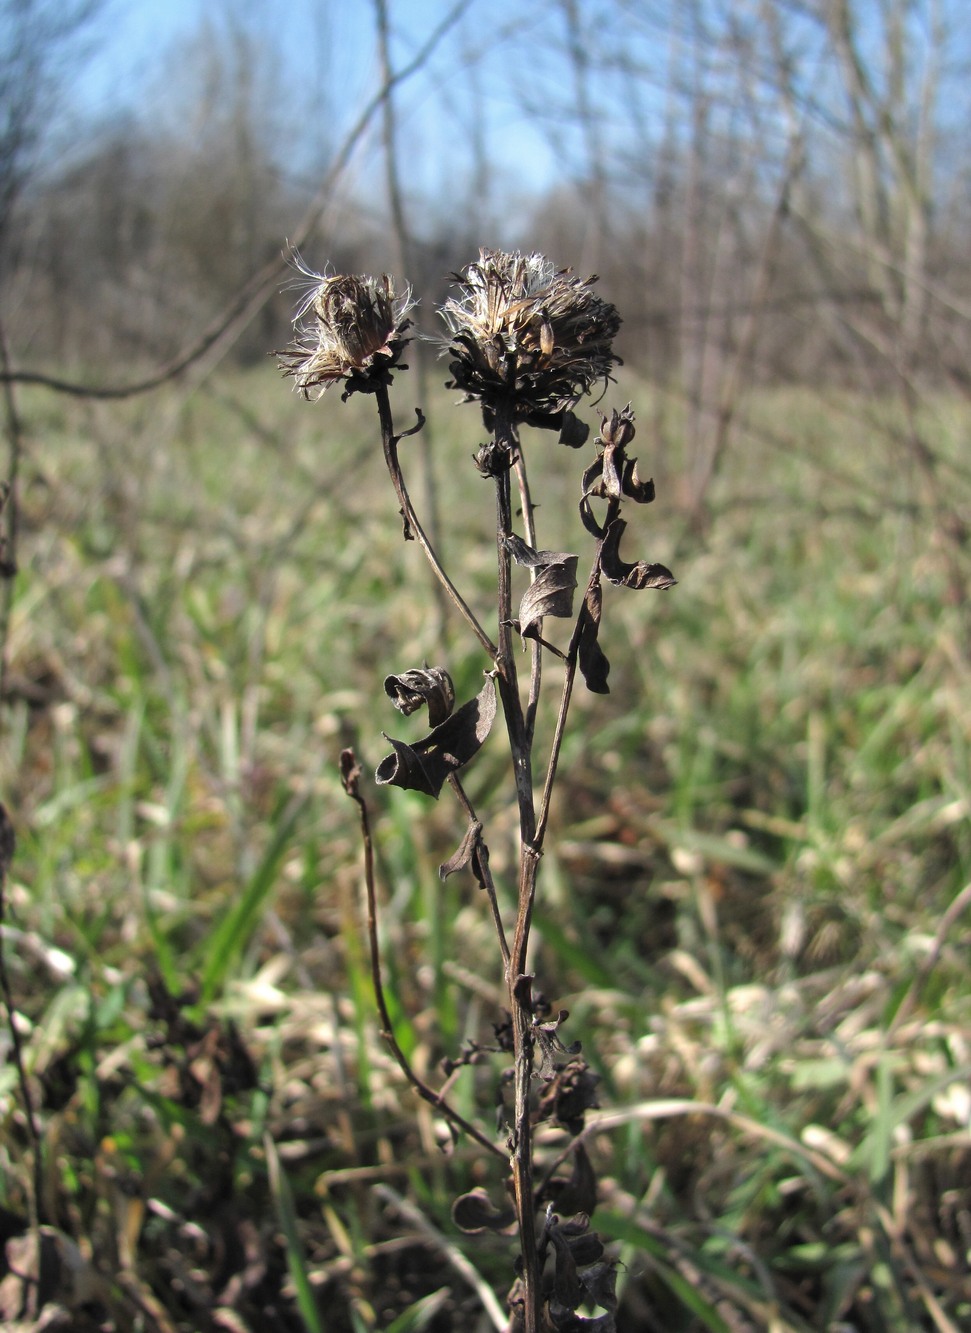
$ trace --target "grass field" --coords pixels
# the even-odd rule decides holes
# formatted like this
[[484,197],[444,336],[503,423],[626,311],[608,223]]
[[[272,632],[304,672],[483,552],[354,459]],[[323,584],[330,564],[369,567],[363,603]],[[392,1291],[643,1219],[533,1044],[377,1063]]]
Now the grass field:
[[[351,742],[372,771],[397,723],[381,685],[388,672],[445,661],[462,699],[478,688],[482,656],[440,608],[415,544],[405,546],[368,401],[300,403],[269,370],[119,406],[21,395],[27,431],[20,558],[0,752],[0,787],[19,839],[6,901],[4,950],[43,1151],[36,1177],[48,1255],[39,1299],[64,1306],[72,1330],[490,1330],[513,1277],[510,1236],[464,1237],[449,1220],[454,1197],[500,1178],[488,1158],[447,1130],[405,1087],[377,1035],[364,938],[357,820],[338,780],[337,752]],[[577,695],[542,876],[533,968],[603,1081],[587,1141],[602,1184],[596,1229],[617,1243],[622,1329],[906,1332],[971,1328],[971,635],[955,572],[968,554],[945,542],[924,474],[909,462],[893,412],[843,395],[769,390],[750,401],[710,491],[708,524],[688,526],[683,501],[690,466],[676,405],[623,378],[604,407],[635,403],[640,464],[659,492],[625,538],[633,554],[671,565],[679,585],[663,595],[607,590],[601,641],[612,664],[610,696]],[[400,1043],[427,1078],[468,1039],[490,1040],[504,990],[485,898],[464,875],[438,880],[460,828],[447,804],[385,787],[373,794],[387,977]],[[479,440],[475,412],[441,400],[431,414],[443,552],[486,616],[494,586],[491,492],[468,461]],[[4,1019],[0,1101],[3,1236],[23,1267],[34,1153]],[[583,455],[543,442],[529,459],[543,546],[586,551],[576,509]],[[942,400],[921,421],[954,510],[971,509],[968,407]],[[501,895],[515,832],[501,746],[491,740],[468,773],[468,790],[486,817]],[[460,1111],[493,1134],[497,1066],[487,1061],[460,1074],[450,1092]],[[0,1318],[33,1329],[38,1296],[11,1266],[0,1282]],[[413,406],[406,380],[395,388],[403,427]],[[418,443],[404,443],[404,468],[419,477]],[[548,735],[559,685],[548,666]],[[539,1138],[540,1161],[552,1161],[558,1141]]]

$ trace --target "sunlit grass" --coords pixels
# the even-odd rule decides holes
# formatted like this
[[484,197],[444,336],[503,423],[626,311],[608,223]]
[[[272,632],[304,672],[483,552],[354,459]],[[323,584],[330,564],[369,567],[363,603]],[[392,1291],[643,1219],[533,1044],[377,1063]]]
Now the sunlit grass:
[[[322,1309],[326,1328],[448,1328],[482,1310],[474,1291],[382,1206],[373,1189],[383,1181],[410,1198],[451,1243],[450,1201],[491,1172],[463,1143],[445,1158],[446,1130],[407,1093],[377,1036],[361,917],[357,822],[340,789],[335,757],[349,741],[373,768],[398,720],[385,705],[383,676],[446,654],[461,696],[479,687],[481,657],[440,617],[417,551],[405,545],[362,400],[309,407],[259,374],[150,410],[52,409],[46,399],[24,396],[32,436],[0,776],[20,844],[8,893],[6,949],[48,1148],[46,1219],[165,1303],[176,1328],[200,1329],[218,1303],[214,1251],[241,1224],[259,1238],[271,1275],[241,1284],[237,1308],[250,1317],[273,1282],[308,1330]],[[685,461],[673,445],[654,470],[672,486],[630,529],[631,555],[673,562],[679,587],[649,600],[609,589],[602,641],[612,664],[611,695],[577,697],[537,907],[535,970],[602,1078],[602,1118],[588,1136],[606,1187],[596,1227],[622,1244],[625,1327],[728,1328],[722,1301],[759,1328],[958,1329],[971,1315],[960,1193],[970,1187],[968,917],[942,918],[971,878],[971,693],[965,608],[951,603],[930,518],[888,460],[887,438],[860,403],[767,393],[715,482],[708,531],[686,535],[674,496]],[[375,799],[386,977],[398,1042],[427,1076],[467,1038],[489,1045],[502,991],[485,899],[463,876],[437,876],[458,838],[454,809],[394,790]],[[488,491],[472,467],[475,419],[444,403],[433,417],[444,548],[484,535],[467,568],[472,597],[490,584]],[[541,542],[586,542],[574,512],[581,456],[548,447],[535,455]],[[508,777],[486,747],[467,784],[494,829],[493,864],[509,909]],[[1,1083],[3,1205],[23,1213],[28,1175],[15,1081]],[[496,1065],[485,1054],[449,1091],[456,1107],[494,1133]],[[502,1237],[460,1244],[501,1298],[512,1281]],[[956,459],[966,419],[944,402],[933,420],[941,449]]]

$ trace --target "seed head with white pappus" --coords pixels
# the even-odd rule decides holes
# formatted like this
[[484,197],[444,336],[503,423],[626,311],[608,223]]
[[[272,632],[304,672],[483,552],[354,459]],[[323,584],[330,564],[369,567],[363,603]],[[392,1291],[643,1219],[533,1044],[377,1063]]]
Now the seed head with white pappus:
[[446,350],[453,379],[451,386],[465,391],[467,398],[480,401],[487,415],[502,406],[516,421],[550,424],[550,419],[570,409],[597,381],[606,380],[619,360],[611,348],[621,320],[614,306],[598,297],[592,290],[593,279],[580,280],[569,270],[558,270],[541,254],[508,253],[483,249],[478,260],[455,277],[461,294],[447,302],[440,311],[449,329]]
[[345,383],[345,396],[355,391],[369,392],[376,382],[390,383],[390,370],[395,367],[408,340],[404,335],[411,323],[407,316],[414,304],[410,287],[397,295],[392,278],[385,274],[379,279],[356,275],[320,276],[297,262],[299,270],[314,282],[295,313],[295,340],[279,355],[281,368],[307,399],[320,397],[332,384]]

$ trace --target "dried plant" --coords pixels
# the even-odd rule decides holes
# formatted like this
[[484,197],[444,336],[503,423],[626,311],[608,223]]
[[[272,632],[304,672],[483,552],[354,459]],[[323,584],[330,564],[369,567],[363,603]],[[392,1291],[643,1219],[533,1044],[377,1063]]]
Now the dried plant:
[[[485,250],[455,280],[458,294],[441,309],[452,386],[479,404],[489,437],[473,458],[476,469],[495,483],[497,576],[495,618],[488,629],[446,572],[417,517],[401,467],[389,391],[408,339],[411,290],[398,291],[390,278],[308,275],[314,283],[298,309],[296,342],[281,355],[281,367],[307,397],[317,397],[332,385],[375,396],[387,468],[400,506],[405,538],[417,540],[439,582],[485,654],[484,684],[478,694],[457,707],[451,676],[443,665],[414,667],[387,676],[384,687],[392,705],[406,716],[426,707],[429,733],[415,742],[389,738],[391,750],[377,767],[376,780],[437,797],[448,785],[466,826],[457,850],[440,868],[441,877],[468,870],[491,904],[509,1009],[496,1026],[499,1045],[511,1058],[512,1105],[503,1109],[499,1144],[471,1123],[416,1074],[396,1040],[384,991],[378,942],[376,889],[369,812],[361,787],[361,767],[351,750],[340,756],[344,787],[359,806],[364,844],[372,975],[383,1034],[412,1087],[461,1133],[509,1163],[511,1202],[498,1203],[478,1189],[455,1200],[452,1219],[467,1232],[518,1226],[520,1257],[508,1300],[511,1331],[615,1329],[614,1267],[589,1224],[598,1193],[594,1169],[581,1139],[586,1111],[596,1105],[597,1079],[582,1057],[580,1045],[561,1036],[568,1014],[551,1012],[528,968],[530,929],[557,768],[578,671],[590,691],[608,693],[609,662],[600,642],[603,580],[633,589],[667,589],[675,580],[663,565],[623,560],[624,506],[653,500],[653,482],[642,480],[629,450],[636,428],[630,406],[603,416],[592,459],[579,471],[580,514],[595,544],[578,608],[574,607],[580,554],[539,548],[521,426],[553,431],[571,450],[584,447],[589,431],[573,413],[580,398],[610,381],[620,316],[591,286],[541,256]],[[503,921],[484,830],[459,776],[486,740],[499,711],[504,721],[520,821],[516,920]],[[540,778],[533,748],[545,658],[555,657],[562,680],[551,746]],[[557,1162],[573,1159],[570,1174],[534,1179],[534,1129],[545,1121],[561,1128],[573,1143]],[[550,617],[573,623],[564,647],[545,637]],[[513,608],[513,566],[528,570],[528,587]],[[520,650],[529,647],[528,680],[520,681]],[[513,476],[523,533],[513,527]],[[449,1074],[468,1060],[449,1061]]]

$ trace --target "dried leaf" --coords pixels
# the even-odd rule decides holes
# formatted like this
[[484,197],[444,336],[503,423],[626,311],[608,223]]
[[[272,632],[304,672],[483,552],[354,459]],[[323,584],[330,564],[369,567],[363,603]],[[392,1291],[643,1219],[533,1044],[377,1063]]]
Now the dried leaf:
[[524,639],[532,636],[545,616],[570,617],[573,612],[573,594],[577,585],[576,575],[577,557],[573,555],[567,563],[546,566],[535,579],[521,600],[519,611],[520,633]]
[[[614,1261],[606,1260],[591,1265],[585,1269],[581,1276],[590,1303],[601,1307],[610,1314],[616,1311],[618,1303],[616,1292],[617,1266]],[[604,1329],[613,1329],[613,1323],[604,1325]]]
[[642,482],[638,476],[635,459],[629,459],[625,465],[622,486],[623,494],[637,503],[651,503],[655,497],[655,486],[652,478]]
[[518,622],[519,632],[524,639],[534,636],[544,616],[571,617],[573,612],[573,593],[577,585],[576,576],[578,556],[571,553],[533,549],[514,533],[506,539],[507,547],[517,563],[540,571],[521,600]]
[[609,445],[605,447],[602,459],[602,482],[598,490],[598,494],[606,498],[620,500],[622,496],[623,477],[626,461],[626,457],[622,443]]
[[465,836],[459,847],[449,860],[438,867],[441,880],[469,865],[481,889],[485,888],[488,863],[488,848],[481,839],[482,825],[477,821],[471,821]]
[[608,676],[610,669],[610,663],[600,647],[598,638],[602,611],[602,589],[597,581],[588,587],[580,614],[580,635],[578,647],[578,666],[589,691],[600,694],[609,694]]
[[589,434],[589,428],[588,424],[580,420],[572,411],[566,410],[563,415],[558,442],[572,448],[580,448],[585,444]]
[[554,1119],[575,1135],[583,1131],[585,1112],[598,1106],[596,1090],[600,1079],[583,1060],[574,1060],[560,1069],[544,1091],[538,1107],[538,1120]]
[[477,697],[464,705],[433,730],[426,738],[412,746],[387,736],[394,752],[383,759],[376,770],[376,779],[379,784],[389,784],[422,792],[437,798],[448,776],[469,762],[487,737],[496,713],[496,696],[494,683],[490,677]]
[[568,1311],[574,1311],[584,1298],[584,1293],[577,1268],[577,1263],[573,1255],[569,1239],[560,1225],[554,1223],[548,1231],[555,1250],[555,1272],[552,1302]]
[[515,1221],[515,1212],[513,1208],[498,1209],[492,1203],[484,1189],[478,1188],[457,1198],[452,1207],[452,1220],[458,1228],[467,1233],[475,1233],[487,1230],[503,1230]]
[[552,1080],[557,1072],[556,1058],[560,1055],[573,1055],[579,1053],[582,1045],[577,1040],[568,1046],[562,1042],[558,1032],[560,1025],[565,1022],[569,1015],[567,1010],[561,1008],[555,1019],[540,1021],[533,1019],[532,1030],[539,1047],[540,1057],[534,1072],[537,1076],[545,1081]]
[[592,1213],[597,1203],[597,1182],[594,1170],[582,1141],[575,1146],[572,1175],[569,1179],[555,1178],[548,1183],[543,1193],[543,1199],[551,1201],[558,1213],[569,1215]]
[[564,563],[577,560],[577,556],[566,552],[557,552],[546,550],[536,550],[529,545],[515,533],[511,533],[505,540],[505,544],[516,563],[522,566],[537,568]]
[[407,670],[399,675],[389,675],[384,682],[384,687],[395,707],[406,716],[418,710],[423,704],[427,704],[430,727],[437,727],[452,713],[455,700],[453,683],[447,671],[438,667]]
[[674,585],[676,581],[670,571],[662,565],[643,562],[629,564],[621,560],[619,552],[620,542],[627,525],[623,519],[616,518],[610,525],[603,539],[601,551],[601,567],[604,574],[612,583],[637,590],[648,589],[667,589]]

